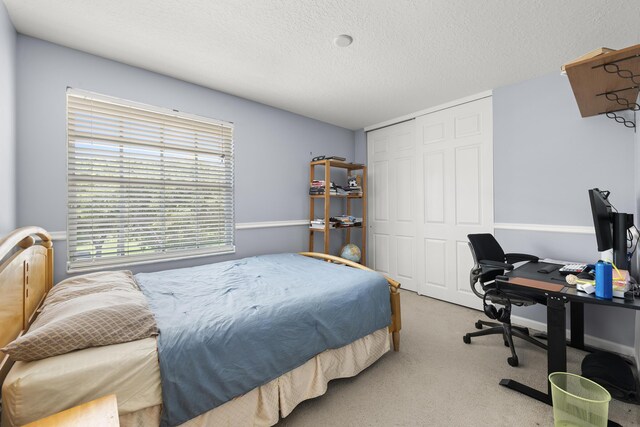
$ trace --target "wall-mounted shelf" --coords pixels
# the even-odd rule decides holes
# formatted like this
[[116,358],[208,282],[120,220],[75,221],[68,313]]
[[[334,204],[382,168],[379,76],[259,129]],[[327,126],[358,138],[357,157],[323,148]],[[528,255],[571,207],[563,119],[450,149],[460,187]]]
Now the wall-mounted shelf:
[[616,51],[608,49],[602,49],[599,55],[585,59],[580,59],[564,66],[568,77],[582,117],[586,117],[604,114],[628,127],[635,128],[635,121],[627,119],[617,113],[628,110],[635,111],[640,110],[640,106],[637,102],[640,85],[640,44]]

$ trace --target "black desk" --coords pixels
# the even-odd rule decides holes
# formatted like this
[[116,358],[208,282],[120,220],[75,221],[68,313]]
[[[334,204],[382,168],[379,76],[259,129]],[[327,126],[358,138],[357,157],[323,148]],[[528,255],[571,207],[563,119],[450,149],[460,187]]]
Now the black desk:
[[[565,279],[557,270],[548,274],[538,273],[537,270],[549,264],[541,263],[527,263],[509,273],[506,277],[530,279],[556,285],[564,285],[558,290],[546,290],[502,280],[497,280],[499,288],[532,297],[545,297],[547,302],[547,317],[548,369],[547,376],[553,372],[566,372],[566,313],[566,304],[570,302],[571,312],[571,337],[569,345],[578,349],[589,350],[584,344],[584,304],[597,304],[629,309],[640,310],[640,299],[636,298],[633,302],[626,302],[622,299],[618,298],[607,300],[596,298],[594,293],[590,295],[577,291],[575,287],[567,285]],[[499,384],[551,405],[551,387],[549,383],[546,392],[542,392],[526,385],[510,379],[502,379]]]

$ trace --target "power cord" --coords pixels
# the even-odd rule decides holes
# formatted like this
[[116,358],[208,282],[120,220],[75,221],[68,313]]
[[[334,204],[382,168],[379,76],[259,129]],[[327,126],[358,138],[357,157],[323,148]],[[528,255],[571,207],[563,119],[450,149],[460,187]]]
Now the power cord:
[[[632,257],[636,250],[638,246],[638,242],[640,241],[640,231],[636,226],[634,223],[633,227],[636,232],[636,236],[635,234],[636,240],[635,245],[633,245],[633,251],[631,251],[630,256],[631,257]],[[627,230],[628,234],[629,237],[630,235],[630,243],[628,247],[630,248],[633,243],[634,234],[629,230],[631,229]]]

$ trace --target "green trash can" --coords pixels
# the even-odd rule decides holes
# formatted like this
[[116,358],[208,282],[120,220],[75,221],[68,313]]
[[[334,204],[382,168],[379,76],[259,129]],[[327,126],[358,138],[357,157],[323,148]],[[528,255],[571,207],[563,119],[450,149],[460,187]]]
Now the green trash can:
[[551,385],[554,421],[554,426],[583,426],[606,427],[608,422],[608,412],[611,395],[607,390],[595,382],[581,376],[564,372],[554,372],[549,375],[549,380]]

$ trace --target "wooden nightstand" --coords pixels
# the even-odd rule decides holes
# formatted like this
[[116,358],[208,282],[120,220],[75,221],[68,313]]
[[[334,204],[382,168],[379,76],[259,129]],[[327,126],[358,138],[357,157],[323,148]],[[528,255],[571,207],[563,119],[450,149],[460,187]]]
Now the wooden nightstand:
[[99,427],[119,427],[119,422],[116,396],[112,394],[107,396],[85,403],[50,416],[28,424],[23,427],[82,427],[86,426]]

